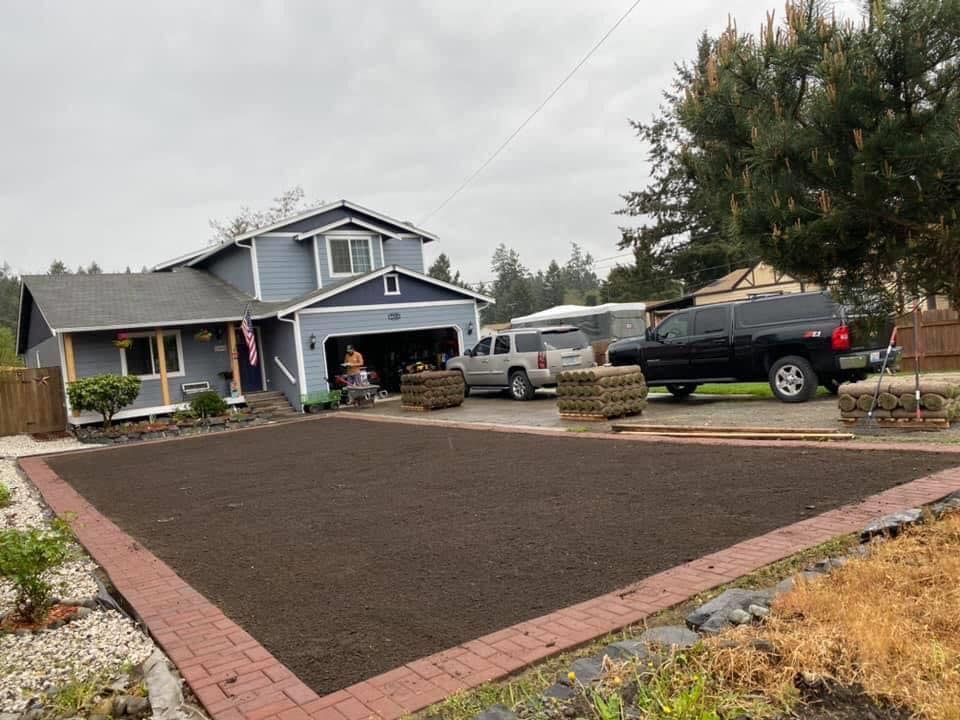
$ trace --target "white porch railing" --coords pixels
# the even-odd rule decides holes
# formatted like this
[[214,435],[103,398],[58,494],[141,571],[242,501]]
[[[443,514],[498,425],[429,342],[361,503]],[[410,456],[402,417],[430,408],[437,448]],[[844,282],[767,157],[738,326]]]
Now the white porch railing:
[[275,364],[287,378],[292,384],[296,384],[296,379],[276,355],[273,359]]

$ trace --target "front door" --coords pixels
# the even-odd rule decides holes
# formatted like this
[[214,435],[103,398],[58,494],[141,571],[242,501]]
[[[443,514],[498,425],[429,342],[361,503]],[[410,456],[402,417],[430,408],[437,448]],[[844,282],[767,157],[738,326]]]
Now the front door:
[[255,333],[258,341],[257,346],[258,354],[256,366],[250,364],[248,348],[242,332],[239,328],[236,333],[236,344],[239,364],[242,393],[258,392],[263,390],[263,378],[261,365],[263,361],[262,345],[259,341],[259,331],[255,327]]
[[490,355],[492,347],[492,337],[483,337],[476,345],[471,356],[467,358],[465,365],[467,372],[467,376],[466,381],[468,385],[481,386],[486,385],[490,370]]
[[686,311],[672,314],[657,327],[656,339],[645,346],[648,380],[677,380],[688,379],[690,356],[688,341],[690,317],[690,313]]

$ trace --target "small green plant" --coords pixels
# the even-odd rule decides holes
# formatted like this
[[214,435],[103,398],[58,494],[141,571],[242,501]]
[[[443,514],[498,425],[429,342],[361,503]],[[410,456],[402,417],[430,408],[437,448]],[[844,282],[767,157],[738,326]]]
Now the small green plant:
[[57,717],[69,717],[81,714],[85,715],[88,713],[82,713],[94,700],[103,684],[101,678],[90,680],[78,680],[67,684],[58,689],[51,699],[50,704],[54,710]]
[[67,390],[71,406],[74,410],[98,412],[104,419],[104,427],[109,428],[116,413],[136,400],[141,389],[141,381],[139,377],[108,374],[79,379],[69,384]]
[[0,482],[0,508],[9,506],[12,501],[12,494],[10,489],[4,484]]
[[223,415],[227,411],[228,407],[226,401],[213,391],[208,391],[200,394],[192,400],[190,406],[192,411],[196,416],[203,417],[207,417]]
[[600,691],[592,691],[591,705],[597,720],[623,720],[624,716],[624,705],[622,697],[619,690],[614,690],[608,693]]
[[172,418],[175,423],[181,423],[194,420],[197,416],[192,409],[188,407],[189,408],[178,409],[172,414]]
[[45,573],[63,563],[70,555],[72,535],[66,522],[56,519],[48,529],[33,529],[25,530],[9,529],[0,531],[0,575],[12,583],[16,592],[15,607],[17,614],[24,619],[32,621],[42,620],[49,608],[52,586],[44,577]]

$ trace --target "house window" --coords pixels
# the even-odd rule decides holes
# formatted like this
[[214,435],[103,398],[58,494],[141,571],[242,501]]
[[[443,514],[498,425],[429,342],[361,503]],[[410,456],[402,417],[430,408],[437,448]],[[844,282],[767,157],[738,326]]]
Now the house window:
[[[135,375],[145,379],[159,378],[160,366],[158,351],[159,349],[155,333],[127,334],[133,345],[129,348],[120,350],[122,371],[124,375]],[[163,334],[164,342],[164,354],[168,376],[184,376],[182,344],[180,332],[176,331]]]
[[399,276],[396,274],[388,274],[384,276],[385,295],[400,295],[399,280]]
[[358,237],[354,238],[328,238],[328,243],[331,275],[338,276],[361,274],[371,271],[373,267],[371,241],[370,237]]

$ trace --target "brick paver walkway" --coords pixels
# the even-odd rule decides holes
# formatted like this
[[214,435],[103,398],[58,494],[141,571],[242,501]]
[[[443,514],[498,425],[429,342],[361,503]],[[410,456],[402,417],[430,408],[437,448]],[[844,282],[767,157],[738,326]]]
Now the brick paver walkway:
[[393,720],[424,708],[457,691],[510,675],[529,665],[635,623],[698,594],[836,536],[858,530],[871,519],[895,510],[931,502],[960,489],[960,468],[943,471],[874,495],[862,502],[845,506],[779,529],[646,578],[630,586],[490,634],[409,664],[320,698],[252,637],[179,577],[167,566],[95,509],[45,464],[42,458],[24,458],[19,463],[57,514],[74,513],[73,527],[79,539],[148,628],[153,637],[173,661],[214,720],[307,720],[359,720],[370,718]]

